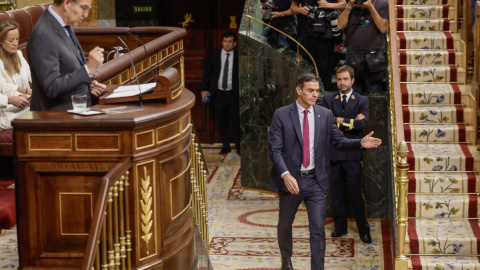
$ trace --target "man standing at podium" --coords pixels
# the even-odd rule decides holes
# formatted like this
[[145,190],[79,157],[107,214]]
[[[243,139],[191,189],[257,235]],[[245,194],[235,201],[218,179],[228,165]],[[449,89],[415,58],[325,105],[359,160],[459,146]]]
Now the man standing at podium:
[[201,88],[202,101],[207,96],[211,96],[213,105],[217,116],[218,128],[223,146],[219,154],[223,155],[231,152],[229,137],[229,128],[228,115],[231,115],[232,122],[235,138],[235,142],[238,155],[240,152],[240,145],[239,104],[239,83],[238,52],[234,49],[237,43],[237,36],[232,32],[227,32],[223,34],[222,43],[222,49],[216,50],[210,56],[209,61],[205,70]]
[[31,70],[33,95],[32,93],[31,111],[56,110],[63,110],[72,109],[71,96],[76,94],[87,95],[87,106],[91,106],[91,95],[99,96],[107,86],[89,78],[104,61],[103,48],[96,47],[89,52],[89,59],[87,60],[77,39],[71,27],[76,26],[86,18],[91,8],[92,0],[54,0],[52,4],[42,15],[38,20],[29,38],[27,46],[27,53]]

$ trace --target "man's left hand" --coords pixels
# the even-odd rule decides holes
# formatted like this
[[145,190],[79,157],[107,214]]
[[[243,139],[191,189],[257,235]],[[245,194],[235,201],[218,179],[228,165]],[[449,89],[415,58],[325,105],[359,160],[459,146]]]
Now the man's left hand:
[[376,138],[372,137],[372,136],[374,132],[373,131],[371,132],[363,138],[361,140],[361,144],[362,148],[377,148],[382,143],[381,139]]
[[96,97],[100,96],[104,91],[106,89],[106,85],[102,84],[95,80],[93,80],[91,85],[90,86],[90,91],[91,95],[95,96]]

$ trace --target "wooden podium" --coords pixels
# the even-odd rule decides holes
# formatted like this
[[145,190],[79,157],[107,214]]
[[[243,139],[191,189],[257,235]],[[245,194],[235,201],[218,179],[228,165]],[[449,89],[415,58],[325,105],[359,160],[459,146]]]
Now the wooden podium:
[[[165,100],[166,103],[169,104],[176,98],[179,96],[182,91],[182,87],[181,78],[180,74],[176,68],[170,67],[161,74],[155,77],[156,85],[152,92],[142,94],[142,100]],[[119,85],[108,85],[106,91],[108,92],[99,98],[99,104],[109,104],[136,101],[140,100],[138,95],[128,97],[116,98],[108,98],[112,93]]]
[[[170,100],[169,104],[150,102],[140,111],[118,114],[102,114],[90,116],[83,116],[60,111],[27,112],[13,121],[17,180],[16,187],[20,267],[24,269],[81,269],[82,264],[92,222],[100,210],[96,208],[96,203],[101,196],[102,180],[115,175],[113,171],[121,167],[127,171],[130,179],[125,191],[130,201],[125,210],[126,221],[131,231],[131,269],[193,269],[195,256],[193,239],[194,235],[193,216],[190,207],[191,200],[189,147],[192,129],[190,111],[195,101],[194,94],[184,88],[176,99]],[[95,105],[100,109],[119,105]],[[161,76],[156,82],[162,83]],[[128,107],[137,105],[124,105]]]

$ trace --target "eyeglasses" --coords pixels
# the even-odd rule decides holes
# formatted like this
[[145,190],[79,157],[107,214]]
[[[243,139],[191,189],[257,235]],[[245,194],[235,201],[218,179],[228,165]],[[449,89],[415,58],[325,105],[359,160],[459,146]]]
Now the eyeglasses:
[[80,5],[80,7],[83,11],[84,12],[88,12],[92,7],[93,6],[84,5]]
[[[79,5],[79,6],[82,10],[83,12],[87,12],[92,8],[91,4],[90,6],[86,5]],[[77,4],[76,1],[71,1],[75,4]]]

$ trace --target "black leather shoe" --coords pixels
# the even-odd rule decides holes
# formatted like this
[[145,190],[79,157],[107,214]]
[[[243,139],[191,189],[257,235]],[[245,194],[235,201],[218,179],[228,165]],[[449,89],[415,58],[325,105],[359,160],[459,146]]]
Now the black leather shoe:
[[336,237],[340,237],[347,234],[347,230],[335,230],[335,231],[331,233],[331,237],[338,238]]
[[281,270],[294,270],[293,266],[292,265],[291,258],[288,258],[282,257],[282,266]]
[[360,238],[363,243],[369,244],[372,243],[372,239],[370,235],[370,233],[364,233],[366,234],[362,234],[361,233]]
[[219,153],[220,155],[224,155],[232,151],[230,150],[232,149],[228,149],[222,148],[222,149]]

